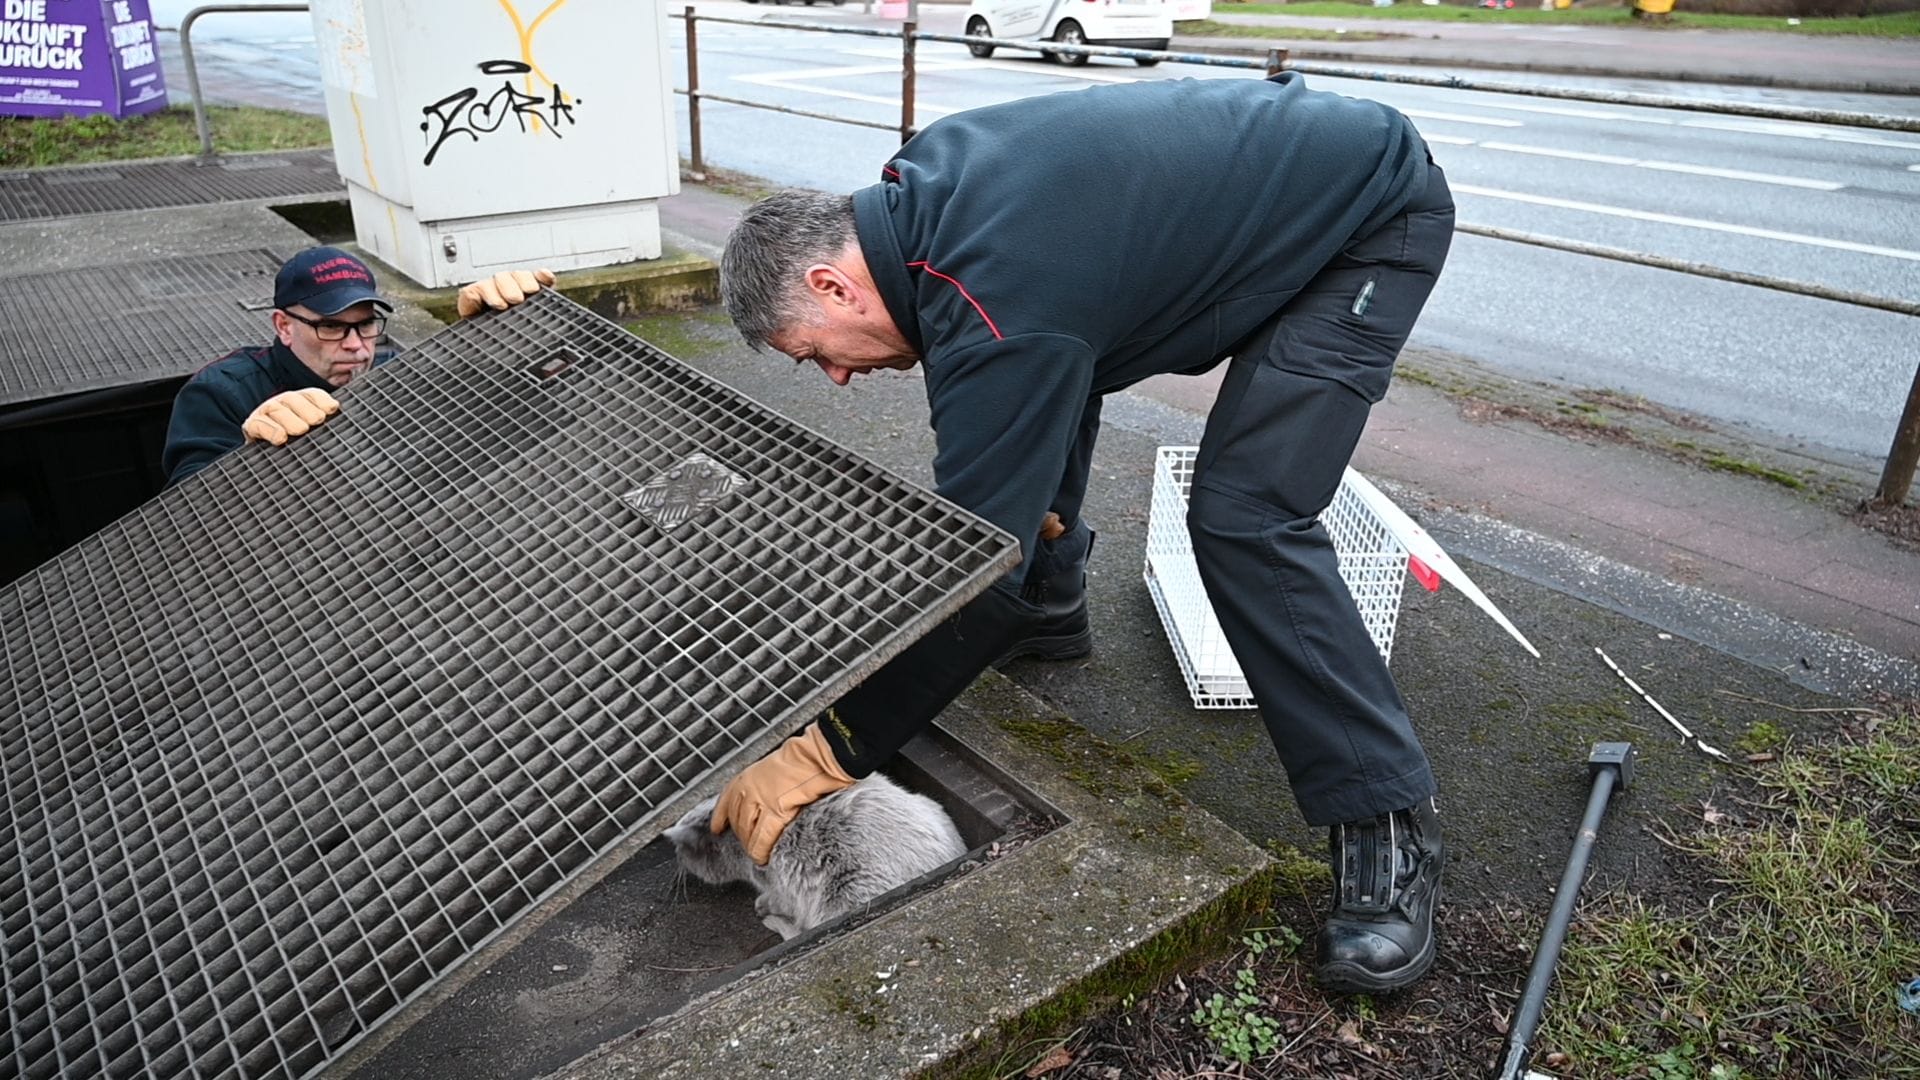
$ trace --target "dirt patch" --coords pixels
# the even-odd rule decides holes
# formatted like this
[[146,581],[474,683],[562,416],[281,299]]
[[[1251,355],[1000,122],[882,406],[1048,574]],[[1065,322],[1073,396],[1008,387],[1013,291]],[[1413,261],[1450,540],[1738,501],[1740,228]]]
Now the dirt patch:
[[1639,395],[1628,394],[1608,389],[1584,389],[1575,391],[1575,396],[1583,401],[1596,405],[1655,417],[1677,427],[1697,431],[1712,431],[1711,425],[1699,416],[1653,402]]
[[[1443,945],[1433,973],[1411,991],[1381,998],[1333,998],[1310,982],[1311,940],[1299,942],[1279,930],[1280,943],[1255,955],[1245,949],[1093,1022],[1018,1075],[1076,1080],[1186,1080],[1197,1077],[1298,1078],[1369,1080],[1420,1080],[1484,1075],[1501,1051],[1508,1017],[1523,986],[1530,961],[1530,946],[1516,931],[1518,916],[1500,911],[1444,908],[1439,919]],[[1244,1063],[1225,1062],[1193,1018],[1217,995],[1231,1001],[1243,985],[1242,969],[1252,971],[1259,1014],[1276,1022],[1278,1048]],[[1308,928],[1317,925],[1318,914],[1306,900],[1296,898],[1275,907],[1280,926]],[[1035,1073],[1032,1068],[1049,1062],[1055,1067]]]
[[1488,423],[1500,420],[1517,420],[1527,422],[1551,431],[1590,440],[1637,446],[1647,445],[1634,432],[1622,426],[1609,423],[1597,415],[1576,410],[1546,409],[1524,404],[1490,401],[1478,398],[1463,398],[1457,404],[1463,418],[1475,423]]
[[1863,503],[1848,516],[1858,524],[1886,535],[1903,546],[1913,550],[1920,550],[1920,505],[1908,505],[1888,507],[1875,507]]

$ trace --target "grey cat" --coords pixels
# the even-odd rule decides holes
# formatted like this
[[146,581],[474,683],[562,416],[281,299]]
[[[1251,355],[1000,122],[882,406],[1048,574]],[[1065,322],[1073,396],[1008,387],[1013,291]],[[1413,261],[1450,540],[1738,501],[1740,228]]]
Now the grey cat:
[[675,850],[681,871],[710,884],[749,883],[758,891],[755,909],[766,926],[788,940],[856,908],[897,886],[964,855],[966,847],[950,816],[932,799],[905,789],[877,772],[804,808],[777,840],[765,867],[755,866],[731,830],[717,837],[708,828],[716,798],[707,798],[664,832]]

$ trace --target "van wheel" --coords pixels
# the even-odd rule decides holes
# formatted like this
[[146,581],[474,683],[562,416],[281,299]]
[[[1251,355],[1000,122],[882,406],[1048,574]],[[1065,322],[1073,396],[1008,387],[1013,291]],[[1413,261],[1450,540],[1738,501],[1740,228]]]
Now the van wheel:
[[[1087,44],[1083,29],[1075,20],[1065,20],[1057,28],[1053,39],[1060,44],[1075,45],[1083,45]],[[1052,53],[1053,59],[1065,66],[1085,66],[1091,58],[1085,53],[1075,54]]]
[[[1166,52],[1170,45],[1170,40],[1158,40],[1147,46],[1155,51]],[[1135,63],[1142,67],[1153,67],[1160,63],[1159,59],[1136,58]]]
[[[966,29],[966,35],[972,37],[991,37],[992,33],[986,20],[977,16],[968,22]],[[995,51],[995,47],[991,45],[969,44],[968,48],[971,55],[976,58],[983,59],[991,58]]]
[[1158,65],[1161,61],[1157,58],[1141,58],[1137,57],[1133,59],[1137,65],[1146,68],[1150,68]]

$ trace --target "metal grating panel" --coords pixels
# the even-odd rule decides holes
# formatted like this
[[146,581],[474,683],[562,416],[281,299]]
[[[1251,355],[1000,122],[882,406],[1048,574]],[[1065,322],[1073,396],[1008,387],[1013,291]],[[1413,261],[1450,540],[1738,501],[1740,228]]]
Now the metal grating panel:
[[[661,829],[727,766],[762,752],[1019,560],[1013,538],[706,378],[550,291],[509,312],[455,325],[344,392],[344,414],[286,448],[244,447],[0,592],[0,968],[9,1020],[0,1067],[25,1078],[301,1076],[349,1068]],[[745,482],[662,529],[624,498],[699,453]]]
[[102,388],[151,382],[191,373],[236,348],[271,341],[272,328],[264,311],[250,308],[270,301],[280,260],[267,251],[256,249],[0,278],[0,406]]
[[207,166],[188,159],[0,172],[0,221],[18,221],[122,211],[334,193],[346,195],[329,149],[308,150],[226,156]]

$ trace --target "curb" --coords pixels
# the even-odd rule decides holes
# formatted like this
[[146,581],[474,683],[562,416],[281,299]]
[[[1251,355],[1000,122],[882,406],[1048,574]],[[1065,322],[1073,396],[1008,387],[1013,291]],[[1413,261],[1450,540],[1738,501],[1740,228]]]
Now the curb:
[[1217,39],[1174,37],[1168,49],[1211,55],[1264,58],[1268,48],[1285,48],[1291,61],[1443,67],[1611,78],[1649,79],[1710,85],[1728,85],[1898,96],[1920,96],[1920,84],[1895,84],[1867,81],[1797,79],[1754,73],[1715,73],[1615,66],[1505,61],[1473,57],[1384,56],[1374,53],[1289,44],[1286,38],[1263,39],[1274,43],[1256,48]]

